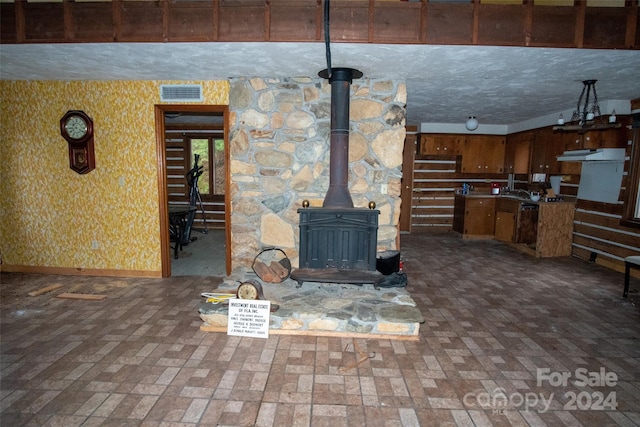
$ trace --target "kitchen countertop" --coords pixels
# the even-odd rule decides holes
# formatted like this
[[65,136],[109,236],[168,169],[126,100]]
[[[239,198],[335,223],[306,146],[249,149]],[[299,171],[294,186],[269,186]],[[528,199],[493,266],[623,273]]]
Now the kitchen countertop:
[[563,201],[545,202],[542,198],[537,202],[532,201],[530,198],[516,195],[514,194],[502,194],[496,195],[488,193],[477,192],[473,192],[465,195],[463,194],[455,194],[469,198],[501,198],[511,200],[515,200],[523,202],[534,203],[570,203],[575,204],[576,200],[575,196],[569,196],[563,195]]

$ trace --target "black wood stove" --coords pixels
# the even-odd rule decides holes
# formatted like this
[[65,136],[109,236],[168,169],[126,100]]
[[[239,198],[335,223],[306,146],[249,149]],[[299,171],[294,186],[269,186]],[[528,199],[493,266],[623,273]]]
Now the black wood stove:
[[300,283],[305,281],[330,283],[375,284],[380,283],[384,277],[376,269],[377,232],[379,211],[374,209],[355,208],[348,188],[349,107],[350,88],[353,78],[362,78],[362,72],[349,68],[335,68],[322,70],[318,76],[329,79],[331,87],[330,183],[322,208],[303,208],[298,210],[300,217],[300,246],[299,257],[300,268],[292,272],[291,277]]

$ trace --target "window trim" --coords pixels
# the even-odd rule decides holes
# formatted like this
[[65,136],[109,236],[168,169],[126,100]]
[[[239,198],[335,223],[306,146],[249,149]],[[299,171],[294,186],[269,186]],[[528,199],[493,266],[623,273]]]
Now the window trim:
[[635,218],[636,207],[639,201],[640,195],[639,193],[640,189],[640,127],[635,126],[635,119],[634,121],[632,146],[629,164],[628,176],[624,200],[622,216],[620,224],[627,227],[640,228],[640,216]]
[[[196,139],[208,139],[208,148],[210,156],[215,149],[215,143],[216,139],[220,139],[224,140],[222,133],[215,130],[214,131],[198,133],[185,133],[184,137],[185,139],[185,144],[189,153],[188,156],[191,162],[193,161],[193,157],[191,140]],[[220,202],[224,200],[224,194],[215,194],[212,192],[208,193],[201,193],[202,200],[208,202]],[[210,165],[209,176],[209,184],[212,191],[215,187],[215,168]],[[194,166],[192,162],[186,170],[189,170]]]

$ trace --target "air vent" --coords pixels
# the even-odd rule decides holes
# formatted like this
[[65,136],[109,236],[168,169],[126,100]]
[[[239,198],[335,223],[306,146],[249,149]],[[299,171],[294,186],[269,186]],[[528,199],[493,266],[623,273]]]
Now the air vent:
[[198,84],[180,84],[178,85],[161,85],[160,90],[161,102],[203,102],[202,91],[202,86]]

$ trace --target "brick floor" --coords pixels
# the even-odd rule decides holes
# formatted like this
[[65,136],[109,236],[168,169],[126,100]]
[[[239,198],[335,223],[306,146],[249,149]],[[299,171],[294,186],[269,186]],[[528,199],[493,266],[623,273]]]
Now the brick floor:
[[[417,342],[358,338],[356,345],[374,357],[353,369],[341,369],[357,360],[352,339],[272,335],[269,339],[245,338],[202,332],[197,311],[201,292],[212,291],[221,279],[206,277],[177,277],[166,279],[114,278],[1,273],[0,424],[4,426],[419,426],[629,426],[640,425],[640,319],[638,281],[634,279],[628,300],[621,299],[623,274],[575,258],[534,259],[495,241],[466,241],[452,235],[416,234],[402,237],[402,251],[409,280],[408,288],[426,319]],[[60,292],[100,293],[109,296],[103,301],[83,301],[54,298]],[[28,297],[27,293],[59,282],[64,288],[42,296]],[[610,384],[580,384],[577,380],[600,377],[603,372]]]

